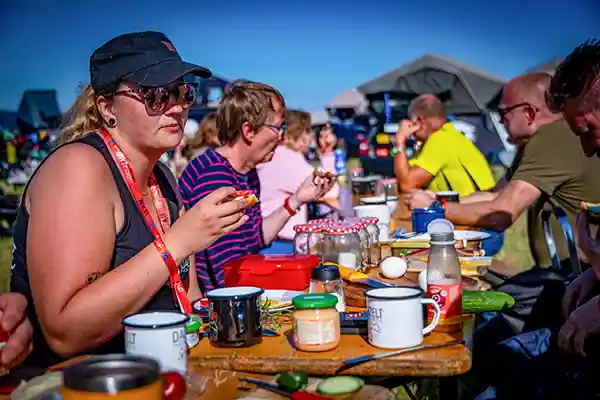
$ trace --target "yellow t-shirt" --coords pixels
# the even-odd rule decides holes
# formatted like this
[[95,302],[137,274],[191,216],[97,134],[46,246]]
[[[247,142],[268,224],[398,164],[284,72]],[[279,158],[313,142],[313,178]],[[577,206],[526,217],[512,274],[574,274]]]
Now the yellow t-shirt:
[[461,132],[455,129],[452,123],[448,122],[441,127],[438,131],[434,132],[424,144],[417,156],[409,161],[409,165],[421,167],[434,177],[427,188],[433,191],[446,191],[450,190],[458,192],[462,196],[466,196],[476,191],[483,191],[491,189],[495,184],[491,170],[486,159],[473,143],[468,140]]

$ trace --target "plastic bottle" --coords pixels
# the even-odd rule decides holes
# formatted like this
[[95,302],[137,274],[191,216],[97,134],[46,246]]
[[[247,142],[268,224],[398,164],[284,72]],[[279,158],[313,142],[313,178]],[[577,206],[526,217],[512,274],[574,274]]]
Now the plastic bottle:
[[[452,317],[462,314],[462,278],[460,265],[455,247],[455,240],[453,232],[448,232],[436,233],[430,232],[430,249],[427,266],[427,296],[438,303],[441,311],[440,316],[440,324]],[[429,318],[432,318],[433,309],[429,309]]]

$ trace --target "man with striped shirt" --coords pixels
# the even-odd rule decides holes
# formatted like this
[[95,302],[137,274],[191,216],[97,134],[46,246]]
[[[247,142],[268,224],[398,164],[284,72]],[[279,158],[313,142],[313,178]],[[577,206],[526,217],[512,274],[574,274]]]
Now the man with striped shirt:
[[[224,186],[233,187],[237,190],[250,190],[260,197],[260,184],[255,168],[257,164],[270,161],[278,144],[282,139],[285,129],[284,119],[285,101],[279,92],[274,88],[264,84],[245,81],[236,81],[231,84],[224,95],[217,111],[217,124],[219,140],[223,145],[216,149],[209,149],[191,161],[183,172],[179,180],[180,189],[185,207],[189,208],[212,191]],[[334,181],[309,176],[295,193],[288,197],[280,207],[266,218],[262,218],[259,204],[249,207],[246,213],[246,221],[241,227],[217,240],[214,244],[202,252],[196,254],[196,267],[200,288],[204,292],[224,286],[224,265],[246,255],[256,253],[274,240],[287,221],[295,214],[302,205],[321,199],[333,187]]]

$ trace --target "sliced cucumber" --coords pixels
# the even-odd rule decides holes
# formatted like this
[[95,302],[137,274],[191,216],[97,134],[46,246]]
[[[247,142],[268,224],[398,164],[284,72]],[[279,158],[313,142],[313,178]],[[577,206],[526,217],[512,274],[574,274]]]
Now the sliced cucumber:
[[364,386],[364,381],[360,378],[349,376],[336,376],[334,377],[327,378],[318,383],[317,392],[324,395],[338,395],[357,392],[359,390]]

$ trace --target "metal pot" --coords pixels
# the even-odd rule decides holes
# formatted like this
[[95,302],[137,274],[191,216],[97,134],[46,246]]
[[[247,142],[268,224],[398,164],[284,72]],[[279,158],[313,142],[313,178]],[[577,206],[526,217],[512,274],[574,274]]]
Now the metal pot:
[[257,287],[241,286],[216,289],[207,293],[209,304],[209,338],[212,345],[218,347],[243,347],[255,345],[262,341],[262,327],[260,298],[264,290]]

